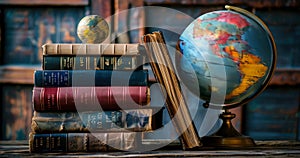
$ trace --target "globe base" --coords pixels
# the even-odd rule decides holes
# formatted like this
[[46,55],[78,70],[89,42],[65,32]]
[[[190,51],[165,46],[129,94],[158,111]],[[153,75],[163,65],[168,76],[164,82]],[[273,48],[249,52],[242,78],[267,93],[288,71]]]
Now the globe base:
[[224,110],[226,111],[219,115],[221,116],[220,117],[223,121],[221,128],[214,134],[210,136],[206,136],[201,139],[202,142],[204,147],[213,147],[232,148],[251,147],[255,146],[255,143],[253,139],[247,136],[244,136],[236,130],[233,126],[231,122],[232,119],[235,118],[235,114],[233,114],[227,109]]

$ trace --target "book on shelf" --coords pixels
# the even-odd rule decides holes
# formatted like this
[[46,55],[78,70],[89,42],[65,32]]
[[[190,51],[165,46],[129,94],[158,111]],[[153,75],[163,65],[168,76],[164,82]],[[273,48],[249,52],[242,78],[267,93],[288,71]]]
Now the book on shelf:
[[[175,69],[174,67],[164,40],[162,33],[157,31],[149,34],[144,35],[142,39],[147,56],[154,75],[156,79],[165,89],[166,107],[170,116],[172,119],[175,128],[178,134],[180,134],[180,138],[182,145],[183,149],[193,149],[202,146],[197,130],[190,115],[189,110],[183,96],[179,82],[177,77],[175,73]],[[139,48],[143,49],[142,47]]]
[[72,87],[79,86],[148,86],[148,71],[146,70],[127,71],[117,70],[36,70],[34,73],[34,87],[69,87],[74,86]]
[[95,55],[44,55],[43,58],[42,64],[43,70],[142,70],[143,66],[143,56],[137,55],[122,55],[124,56],[116,55],[101,55],[103,56]]
[[113,111],[96,111],[74,112],[34,112],[32,119],[31,131],[35,133],[64,133],[97,132],[123,132],[130,131],[139,132],[155,130],[162,127],[162,109],[154,108],[146,108],[142,109],[119,110]]
[[137,43],[133,44],[80,44],[46,44],[42,46],[43,52],[43,60],[42,65],[44,70],[141,70],[143,62],[144,56],[141,55],[138,48],[141,45]]
[[57,152],[89,152],[110,151],[123,151],[121,150],[128,151],[133,150],[137,148],[141,141],[141,134],[137,132],[101,132],[97,133],[40,133],[29,133],[29,151],[33,153]]
[[83,44],[79,43],[71,44],[59,43],[55,43],[57,44],[46,44],[42,45],[43,55],[115,55],[119,56],[128,55],[138,55],[140,54],[139,50],[140,44],[136,43],[130,44]]
[[148,86],[112,86],[114,87],[107,86],[104,87],[33,87],[33,92],[32,96],[33,108],[36,111],[57,111],[55,112],[64,111],[80,111],[105,110],[113,110],[141,108],[150,104],[150,90]]

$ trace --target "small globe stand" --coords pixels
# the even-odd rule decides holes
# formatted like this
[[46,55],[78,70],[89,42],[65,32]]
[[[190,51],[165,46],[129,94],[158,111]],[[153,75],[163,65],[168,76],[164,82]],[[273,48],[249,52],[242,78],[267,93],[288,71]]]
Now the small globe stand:
[[[229,109],[225,109],[223,113],[219,115],[219,118],[223,121],[222,125],[218,131],[212,135],[210,136],[206,136],[202,138],[202,143],[207,147],[222,147],[226,148],[237,147],[252,147],[256,145],[254,141],[251,137],[245,136],[236,130],[232,124],[231,120],[235,118],[237,116],[236,115],[230,112]],[[203,106],[207,108],[208,108],[208,104],[206,102]]]

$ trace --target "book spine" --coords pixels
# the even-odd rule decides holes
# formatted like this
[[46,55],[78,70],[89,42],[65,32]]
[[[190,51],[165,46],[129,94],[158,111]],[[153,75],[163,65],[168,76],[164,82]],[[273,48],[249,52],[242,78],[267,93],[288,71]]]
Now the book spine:
[[107,133],[62,133],[44,134],[30,133],[29,138],[29,151],[33,153],[57,152],[80,152],[103,151],[110,151],[123,150],[127,151],[136,149],[137,147],[138,141],[142,141],[140,137],[138,137],[138,133],[130,132],[121,132],[113,133],[109,132]]
[[49,70],[36,70],[34,73],[34,87],[69,87],[74,86],[72,87],[79,86],[79,87],[86,86],[147,86],[148,82],[148,70],[128,71],[106,70]]
[[139,108],[144,105],[148,105],[150,101],[149,96],[149,90],[147,86],[132,86],[120,87],[114,86],[116,87],[51,87],[47,88],[43,87],[33,87],[33,95],[32,97],[34,110],[39,111],[78,111],[106,110],[115,110],[126,109]]
[[43,70],[137,70],[135,69],[140,70],[142,69],[143,57],[141,56],[134,56],[130,55],[122,56],[97,56],[93,55],[85,56],[80,55],[76,56],[70,56],[63,55],[59,56],[47,55],[49,56],[45,55],[43,56],[43,60],[42,67],[43,65]]
[[[154,117],[162,117],[162,111],[157,111],[158,114],[154,113],[154,110],[149,108],[145,109],[138,109],[114,111],[99,111],[77,112],[64,112],[60,113],[54,112],[35,112],[32,121],[31,131],[37,133],[50,133],[89,132],[105,132],[112,131],[110,132],[123,131],[136,131],[134,132],[155,130],[155,128],[162,126],[162,121],[156,118],[152,119]],[[153,120],[158,121],[153,123]]]
[[135,43],[137,44],[46,44],[42,46],[43,54],[44,55],[138,55],[139,53],[139,44]]

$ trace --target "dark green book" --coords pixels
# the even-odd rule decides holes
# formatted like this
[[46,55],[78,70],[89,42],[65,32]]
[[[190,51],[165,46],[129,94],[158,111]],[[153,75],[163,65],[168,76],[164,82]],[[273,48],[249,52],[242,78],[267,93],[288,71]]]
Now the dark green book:
[[69,87],[74,86],[72,87],[79,86],[148,86],[148,71],[146,70],[127,71],[115,70],[36,70],[34,73],[34,86],[39,87]]
[[142,69],[143,61],[143,56],[139,55],[125,55],[121,56],[117,55],[101,55],[103,56],[97,55],[43,55],[43,61],[42,65],[44,70],[140,70]]

